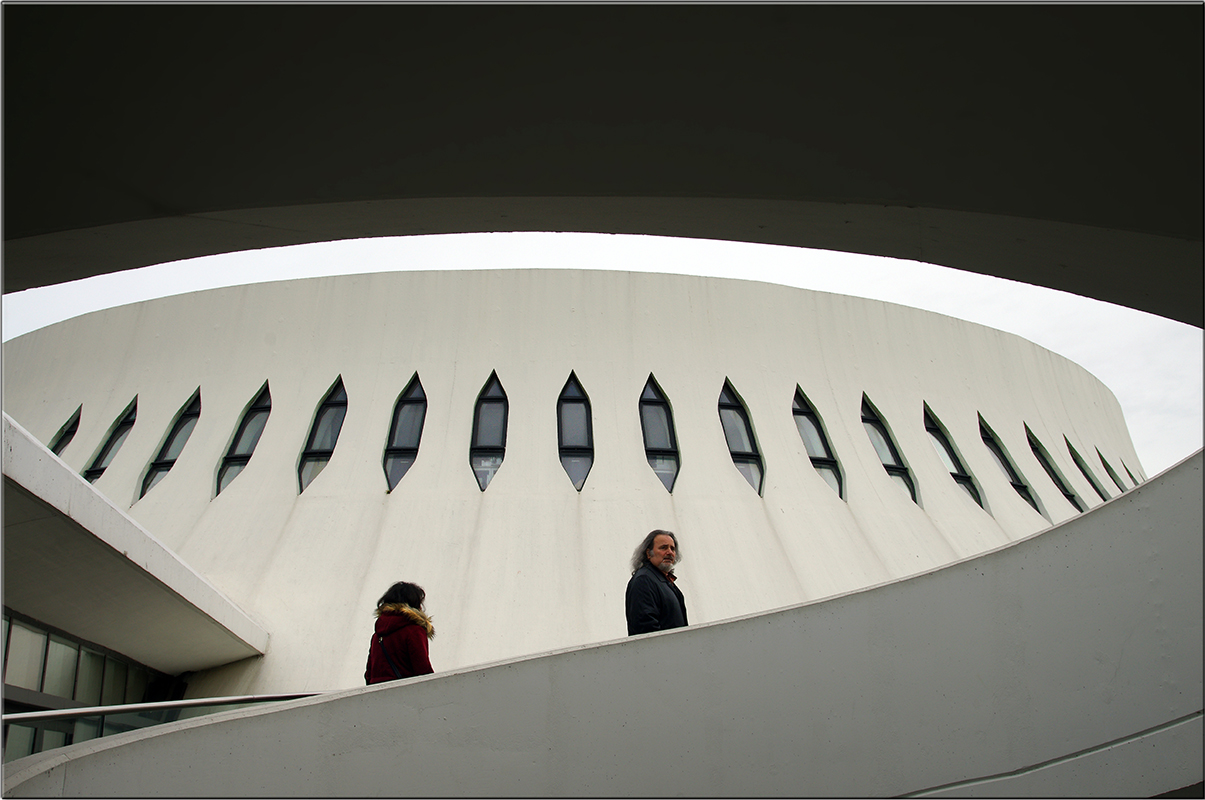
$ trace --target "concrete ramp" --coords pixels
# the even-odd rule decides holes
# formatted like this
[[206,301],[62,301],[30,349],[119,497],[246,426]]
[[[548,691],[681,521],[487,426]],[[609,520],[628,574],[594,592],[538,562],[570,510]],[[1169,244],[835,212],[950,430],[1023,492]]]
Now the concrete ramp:
[[1032,537],[923,575],[822,601],[736,619],[249,710],[241,710],[81,744],[9,763],[3,788],[6,796],[869,796],[920,795],[993,796],[1149,796],[1202,781],[1202,455],[1200,451],[1171,470],[1079,517]]

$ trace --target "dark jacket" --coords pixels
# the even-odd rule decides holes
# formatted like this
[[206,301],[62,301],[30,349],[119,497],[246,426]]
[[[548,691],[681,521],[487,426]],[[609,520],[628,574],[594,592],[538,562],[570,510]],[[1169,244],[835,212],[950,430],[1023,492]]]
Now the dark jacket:
[[387,604],[380,609],[371,640],[365,675],[366,684],[373,684],[397,679],[382,649],[382,644],[403,678],[433,673],[428,654],[428,639],[434,637],[434,628],[426,615],[403,604]]
[[688,624],[685,600],[680,590],[659,570],[647,562],[634,573],[627,586],[626,593],[626,614],[629,635],[682,627]]

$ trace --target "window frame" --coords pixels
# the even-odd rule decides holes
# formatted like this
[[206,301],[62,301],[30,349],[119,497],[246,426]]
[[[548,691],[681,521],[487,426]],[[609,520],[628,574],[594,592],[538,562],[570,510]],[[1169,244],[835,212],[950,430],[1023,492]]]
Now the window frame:
[[[823,422],[798,383],[792,402],[792,416],[798,433],[814,469],[819,473],[824,469],[831,470],[836,478],[838,486],[837,491],[839,498],[844,499],[844,484],[840,465],[830,444]],[[818,457],[811,454],[807,447],[806,440],[799,428],[797,417],[803,417],[810,420],[820,439],[820,443],[827,453],[827,457]]]
[[1059,491],[1065,498],[1079,513],[1083,513],[1087,508],[1081,503],[1078,497],[1065,481],[1054,465],[1045,448],[1033,433],[1027,424],[1023,423],[1030,448],[1038,462]]
[[[393,409],[388,436],[382,459],[382,463],[387,485],[387,493],[392,492],[405,476],[417,458],[425,422],[427,407],[427,398],[418,375],[416,371],[399,396]],[[419,420],[418,433],[413,446],[394,446],[400,412],[405,406],[421,405],[421,412]],[[400,459],[407,457],[411,458],[395,481],[391,482],[390,463],[391,459]]]
[[[733,387],[729,379],[725,378],[717,403],[722,433],[734,465],[749,484],[761,497],[765,484],[765,466],[761,455],[751,417],[743,400]],[[724,421],[724,410],[735,411],[742,422],[752,450],[748,451],[733,450]],[[758,486],[754,486],[745,473],[740,470],[739,464],[756,464],[759,474]],[[731,399],[726,401],[724,395],[728,395]]]
[[[272,407],[269,384],[266,380],[264,385],[244,410],[238,426],[227,448],[226,453],[219,465],[216,478],[215,497],[231,484],[246,467],[251,459],[270,417]],[[242,439],[252,418],[252,413],[266,409],[264,424],[251,447],[249,452],[245,454],[233,453],[234,449]],[[223,487],[223,477],[232,466],[240,466],[239,470]]]
[[1046,516],[1039,505],[1038,499],[1029,485],[1025,483],[1022,475],[1008,456],[998,438],[980,415],[979,420],[981,438],[985,445],[993,455],[1016,492],[1036,511],[1045,518]]
[[[199,386],[177,415],[155,458],[150,463],[141,484],[139,499],[145,496],[157,483],[157,476],[166,476],[179,458],[199,421],[202,409]],[[176,457],[168,459],[167,454],[173,446],[188,420],[193,420],[193,424],[188,430],[181,443]]]
[[82,404],[80,404],[72,415],[68,420],[58,431],[52,439],[51,444],[48,449],[57,456],[61,457],[62,452],[70,443],[78,431],[79,426],[82,414]]
[[[589,398],[575,372],[571,371],[570,375],[563,387],[557,401],[557,432],[558,450],[561,463],[576,490],[580,493],[592,469],[594,457],[592,415],[592,407]],[[585,415],[585,433],[586,445],[566,445],[564,435],[564,408],[570,405],[580,405],[584,407]],[[565,462],[566,458],[585,458],[588,462],[586,472],[578,482],[574,481]],[[581,397],[566,397],[571,386],[575,387]]]
[[103,475],[124,444],[137,420],[137,403],[138,399],[137,394],[121,413],[110,428],[102,445],[91,460],[91,465],[80,474],[90,483],[93,483]]
[[[297,469],[300,495],[313,483],[333,458],[333,454],[346,417],[349,401],[341,374],[325,395],[323,400],[315,410],[305,445],[299,457]],[[330,448],[314,448],[314,440],[318,433],[318,423],[326,409],[341,407],[345,410],[334,432],[334,440]],[[308,482],[304,480],[304,470],[308,463],[316,463],[322,460],[322,465],[310,477]],[[341,397],[336,397],[336,393],[341,393]]]
[[[662,484],[671,495],[681,468],[681,461],[677,442],[672,410],[668,399],[651,372],[642,390],[638,402],[638,412],[647,463]],[[654,447],[650,446],[648,433],[645,422],[644,410],[646,406],[653,408],[661,408],[665,411],[669,444],[668,448]],[[667,485],[664,476],[653,467],[654,458],[672,459],[674,463],[673,474]],[[654,397],[646,399],[645,395],[651,391]]]
[[[902,478],[909,491],[912,501],[919,506],[918,493],[916,484],[906,463],[903,459],[880,413],[863,393],[861,408],[861,419],[865,431],[868,424],[873,426],[884,440],[895,462],[893,465],[883,462],[872,439],[871,444],[876,456],[889,476]],[[870,439],[869,430],[866,437]]]
[[1107,502],[1111,498],[1093,475],[1085,461],[1071,444],[1067,436],[1064,435],[1065,444],[1075,464],[1093,489],[1103,502]]
[[[469,463],[480,490],[484,493],[500,469],[505,457],[505,452],[508,433],[509,411],[509,399],[495,369],[490,375],[476,398],[470,437]],[[500,445],[478,445],[482,407],[489,404],[499,404],[502,408],[500,439]],[[474,457],[487,457],[496,455],[499,459],[498,466],[483,480],[474,464]],[[487,394],[496,382],[499,394],[495,396]]]
[[[952,479],[965,490],[978,505],[986,511],[981,493],[976,485],[973,477],[965,467],[951,438],[932,412],[930,407],[924,402],[923,411],[925,428],[935,446],[941,445],[958,471],[949,473]],[[942,466],[946,466],[943,459]]]
[[1124,493],[1128,490],[1124,485],[1120,478],[1115,471],[1104,457],[1098,447],[1095,448],[1098,458],[1104,467],[1108,475],[1120,492]]

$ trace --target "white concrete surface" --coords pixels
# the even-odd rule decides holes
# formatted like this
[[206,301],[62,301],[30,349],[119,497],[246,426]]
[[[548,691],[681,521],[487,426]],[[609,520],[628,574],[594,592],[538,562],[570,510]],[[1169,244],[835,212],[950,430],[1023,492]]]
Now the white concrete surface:
[[240,710],[90,742],[10,763],[4,782],[5,796],[881,796],[941,794],[960,796],[1149,796],[1202,781],[1202,452],[1134,490],[1049,530],[914,577],[828,599],[754,615],[297,701],[269,708]]
[[270,635],[223,594],[4,414],[3,421],[4,526],[4,605],[168,674],[207,669],[265,653]]
[[[652,527],[675,530],[682,544],[681,583],[693,623],[705,623],[836,595],[927,571],[1010,543],[1076,515],[1035,461],[1023,434],[1028,424],[1088,506],[1101,504],[1061,444],[1065,434],[1080,453],[1143,474],[1115,397],[1084,369],[1019,337],[939,315],[873,301],[752,282],[617,272],[521,270],[360,275],[228,288],[97,312],[5,343],[5,410],[45,443],[82,403],[80,430],[62,457],[77,472],[87,467],[116,418],[137,395],[139,419],[97,487],[273,634],[267,657],[190,677],[189,696],[342,689],[360,684],[375,600],[395,579],[423,584],[437,631],[430,657],[440,671],[623,636],[622,598],[631,548]],[[480,491],[467,462],[475,397],[495,370],[510,400],[506,460],[486,492]],[[591,398],[596,462],[581,492],[574,491],[557,458],[556,398],[572,370]],[[418,460],[393,492],[387,493],[381,461],[394,403],[417,371],[429,401]],[[638,412],[638,395],[652,372],[672,406],[682,465],[672,496],[645,461]],[[297,493],[297,462],[317,406],[340,375],[350,402],[333,460],[302,495]],[[732,465],[718,418],[717,398],[726,378],[747,404],[766,467],[764,494],[759,496]],[[272,393],[272,414],[248,468],[215,498],[215,476],[242,414],[267,380]],[[797,385],[820,414],[842,471],[847,495],[840,500],[812,468],[790,412]],[[202,407],[197,427],[171,472],[141,500],[140,482],[175,415],[199,385]],[[920,505],[902,494],[884,472],[859,419],[863,393],[880,411],[913,475]],[[952,482],[923,429],[925,403],[949,433],[986,500],[981,510]],[[988,421],[1041,503],[1043,517],[1016,495],[979,439],[978,414]]]

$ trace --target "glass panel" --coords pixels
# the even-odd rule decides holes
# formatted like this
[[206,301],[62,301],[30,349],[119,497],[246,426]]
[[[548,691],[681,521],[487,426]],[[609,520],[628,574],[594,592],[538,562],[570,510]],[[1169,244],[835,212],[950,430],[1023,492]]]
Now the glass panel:
[[188,439],[199,418],[196,416],[190,416],[180,421],[179,429],[167,444],[166,451],[160,460],[174,460],[178,458],[180,453]]
[[269,410],[255,410],[248,413],[243,429],[231,449],[230,455],[248,455],[252,453],[264,428],[269,415]]
[[929,437],[935,449],[949,472],[954,473],[961,473],[962,471],[953,455],[943,437],[931,430],[928,430]]
[[863,421],[864,427],[882,463],[886,465],[901,466],[896,459],[892,452],[885,433],[879,428],[877,423],[867,421]]
[[42,691],[63,698],[72,698],[78,657],[78,648],[76,644],[52,635],[49,642],[45,674]]
[[146,689],[149,682],[149,677],[147,671],[140,667],[129,665],[125,695],[127,703],[138,703],[143,701]]
[[39,692],[47,637],[46,633],[14,620],[10,636],[7,668],[4,678],[4,683]]
[[67,743],[67,733],[64,731],[48,730],[43,730],[43,737],[41,751],[43,752],[65,746]]
[[8,648],[8,638],[10,627],[10,620],[7,616],[3,616],[3,624],[2,633],[0,633],[0,666],[5,663],[4,659]]
[[1041,513],[1034,499],[1027,488],[1018,486],[1014,486],[1019,495],[1023,498],[1039,513]]
[[322,408],[315,423],[312,445],[307,449],[316,450],[333,450],[335,446],[346,412],[346,406],[331,406]]
[[471,465],[479,483],[480,488],[484,491],[501,465],[503,458],[499,455],[475,455],[471,457]]
[[993,443],[988,443],[988,448],[995,461],[1010,482],[1019,482],[1002,454]]
[[336,387],[324,401],[324,403],[347,402],[347,396],[341,380],[340,382]]
[[317,476],[324,469],[330,458],[323,456],[317,457],[310,457],[304,460],[302,465],[300,474],[301,480],[301,487],[303,491]]
[[7,728],[4,756],[4,763],[32,754],[33,748],[35,729],[24,725],[10,724]]
[[574,381],[569,381],[565,387],[561,395],[562,398],[583,398],[584,395],[579,385]]
[[475,446],[492,447],[503,447],[503,430],[505,418],[505,404],[496,402],[486,402],[479,405],[478,422],[478,429],[476,433]]
[[244,463],[232,462],[223,466],[219,478],[219,486],[218,491],[219,493],[226,488],[243,469],[246,465]]
[[406,392],[405,397],[408,399],[425,400],[425,394],[420,383],[416,380],[415,380],[412,387]]
[[405,403],[397,407],[394,424],[394,436],[390,444],[391,447],[418,447],[424,418],[425,404],[421,403]]
[[101,717],[92,717],[82,718],[75,720],[73,735],[73,743],[90,740],[99,737]]
[[505,397],[500,384],[496,378],[495,377],[481,397],[496,398],[503,398]]
[[592,456],[566,456],[561,457],[562,464],[575,488],[580,491],[583,485],[592,464]]
[[588,410],[586,404],[578,402],[563,402],[561,406],[561,447],[590,447],[588,432]]
[[120,448],[133,426],[123,426],[117,433],[107,446],[100,460],[95,464],[93,468],[106,468]]
[[670,456],[648,455],[648,462],[668,491],[672,491],[678,469],[678,462],[676,458]]
[[641,409],[645,447],[655,449],[673,449],[670,433],[670,426],[667,408],[661,405],[642,404]]
[[821,476],[840,497],[841,495],[840,483],[836,470],[830,467],[825,466],[823,467],[817,467],[817,471]]
[[756,463],[738,462],[736,465],[738,469],[746,478],[749,483],[755,490],[760,491],[761,473],[761,469]]
[[976,492],[973,487],[962,481],[957,481],[957,483],[968,495],[973,500],[978,504],[981,502]]
[[719,403],[726,404],[737,404],[735,399],[729,391],[726,384],[723,388],[719,397]]
[[730,451],[738,453],[753,453],[754,451],[746,422],[741,412],[736,409],[720,408],[720,415],[728,446]]
[[904,476],[897,474],[889,473],[891,478],[896,484],[902,488],[904,492],[908,495],[909,499],[913,499],[912,490],[908,481]]
[[143,492],[144,495],[161,480],[165,477],[169,470],[168,467],[154,468],[149,475]]
[[101,704],[106,705],[120,704],[124,702],[125,690],[127,675],[127,665],[123,662],[109,657],[106,661]]
[[794,418],[799,432],[809,456],[815,458],[829,458],[830,455],[815,421],[809,416],[796,414]]
[[662,399],[656,390],[651,381],[645,384],[641,397],[642,400],[660,400]]
[[100,704],[101,692],[101,680],[104,663],[104,655],[82,647],[80,653],[79,673],[77,679],[74,699],[88,706],[95,706]]
[[385,467],[388,486],[391,491],[394,488],[406,473],[415,460],[415,456],[411,455],[393,455],[387,457]]

